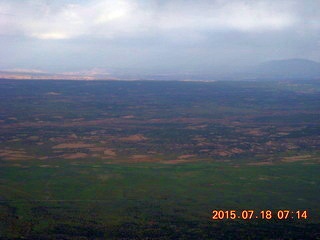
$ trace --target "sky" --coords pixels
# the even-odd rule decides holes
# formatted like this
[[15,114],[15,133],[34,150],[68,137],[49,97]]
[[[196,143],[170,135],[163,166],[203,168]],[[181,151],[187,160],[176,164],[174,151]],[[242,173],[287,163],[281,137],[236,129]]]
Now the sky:
[[166,74],[171,73],[207,73],[229,71],[255,65],[264,61],[294,58],[304,58],[320,62],[320,0],[197,0],[90,0],[0,0],[0,69],[33,69],[37,71],[60,72],[81,71],[95,69],[117,70],[126,72]]

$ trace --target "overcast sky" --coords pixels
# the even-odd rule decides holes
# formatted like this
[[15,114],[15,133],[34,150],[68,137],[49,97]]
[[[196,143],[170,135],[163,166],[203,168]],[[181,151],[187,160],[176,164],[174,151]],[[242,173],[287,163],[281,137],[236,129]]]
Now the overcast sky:
[[130,71],[161,73],[184,72],[212,72],[231,69],[274,59],[303,58],[320,61],[320,0],[246,0],[143,0],[0,0],[0,69],[27,68],[48,71],[71,71],[86,70],[94,68],[123,69]]

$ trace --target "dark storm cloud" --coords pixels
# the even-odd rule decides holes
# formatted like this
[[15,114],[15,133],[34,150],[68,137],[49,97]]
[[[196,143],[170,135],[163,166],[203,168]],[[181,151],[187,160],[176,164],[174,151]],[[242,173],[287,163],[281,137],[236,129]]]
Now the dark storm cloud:
[[266,60],[298,57],[319,60],[320,34],[320,0],[302,1],[239,1],[235,0],[227,1],[222,0],[210,1],[180,1],[104,0],[82,1],[63,0],[55,1],[33,0],[24,1],[12,0],[0,1],[0,39],[2,56],[0,62],[2,68],[25,67],[64,71],[71,69],[78,69],[98,67],[133,68],[143,71],[182,71],[197,70],[210,71],[214,68],[225,69],[237,66],[247,65]]

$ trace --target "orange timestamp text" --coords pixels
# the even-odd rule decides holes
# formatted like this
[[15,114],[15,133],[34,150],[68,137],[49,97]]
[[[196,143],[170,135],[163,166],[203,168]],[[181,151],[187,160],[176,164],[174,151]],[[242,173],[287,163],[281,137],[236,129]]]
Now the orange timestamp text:
[[303,220],[308,219],[308,211],[306,210],[289,210],[285,209],[287,210],[260,210],[262,211],[248,210],[214,210],[212,212],[212,219],[215,220],[224,220],[228,219],[233,220],[239,219],[240,220],[247,220],[260,219],[267,220],[276,219],[281,220],[294,219]]

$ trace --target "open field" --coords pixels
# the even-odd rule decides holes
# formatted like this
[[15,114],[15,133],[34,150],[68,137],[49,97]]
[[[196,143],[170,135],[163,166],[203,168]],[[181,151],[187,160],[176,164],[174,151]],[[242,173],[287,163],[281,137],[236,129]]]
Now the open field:
[[[320,239],[320,174],[320,83],[315,81],[302,83],[292,82],[166,82],[122,82],[16,81],[0,80],[0,239],[36,238],[45,239]],[[273,211],[288,209],[293,212],[307,210],[308,219],[297,219],[295,214],[284,220],[271,219],[231,220],[212,220],[213,209],[234,210],[254,209],[256,213],[269,209]]]

